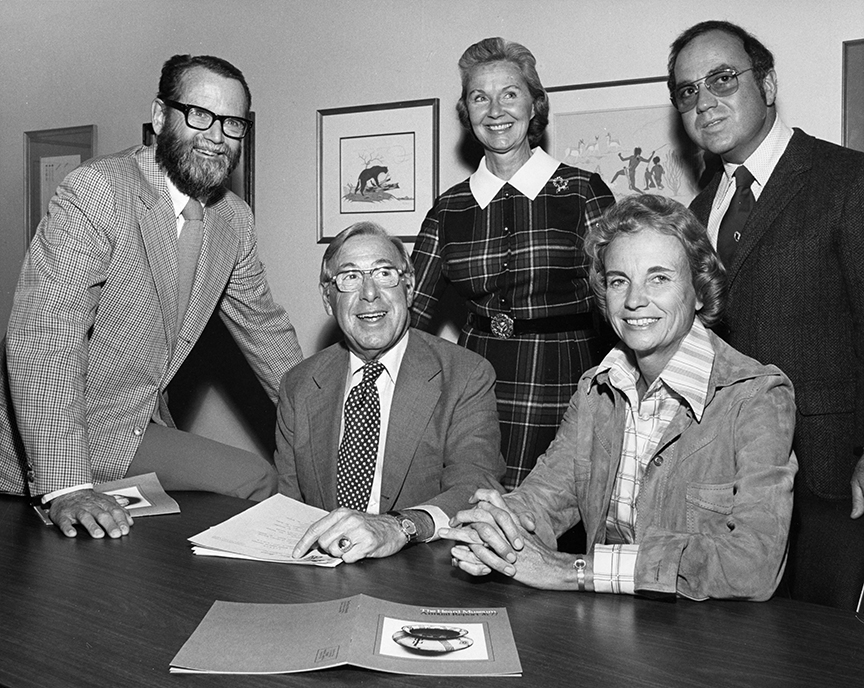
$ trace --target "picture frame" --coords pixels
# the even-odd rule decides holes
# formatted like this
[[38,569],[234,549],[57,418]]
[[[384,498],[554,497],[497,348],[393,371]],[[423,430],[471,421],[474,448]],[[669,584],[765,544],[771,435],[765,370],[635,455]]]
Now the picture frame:
[[860,151],[864,151],[864,39],[843,41],[843,86],[842,145]]
[[85,125],[24,132],[24,248],[28,248],[40,221],[47,212],[49,202],[63,178],[77,166],[96,155],[96,125]]
[[340,231],[354,223],[365,220],[379,222],[391,235],[413,241],[419,231],[422,221],[438,194],[439,157],[438,149],[439,125],[439,99],[424,99],[339,108],[323,109],[317,111],[318,243],[329,243]]
[[[247,118],[253,121],[253,125],[241,142],[241,156],[237,166],[223,185],[244,200],[250,207],[254,214],[255,206],[255,113],[250,111]],[[149,146],[155,144],[156,136],[151,122],[142,124],[142,143]]]
[[690,140],[683,128],[680,115],[670,101],[665,76],[643,78],[552,87],[547,89],[550,102],[550,122],[547,132],[550,154],[561,162],[599,174],[617,199],[639,193],[653,193],[672,198],[687,206],[698,193],[705,164],[701,151]]

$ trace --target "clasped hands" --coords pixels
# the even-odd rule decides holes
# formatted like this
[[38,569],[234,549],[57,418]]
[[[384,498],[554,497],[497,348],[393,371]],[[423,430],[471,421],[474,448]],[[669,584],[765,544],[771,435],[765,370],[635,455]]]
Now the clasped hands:
[[[577,580],[573,564],[576,555],[559,552],[545,544],[535,532],[535,519],[531,513],[518,513],[510,508],[498,492],[490,489],[479,489],[470,500],[476,507],[458,512],[450,521],[451,527],[439,530],[440,537],[460,543],[451,548],[452,565],[474,576],[487,575],[494,570],[530,586],[545,589],[577,589]],[[593,590],[593,557],[585,556],[588,567],[586,571],[586,589]]]
[[316,546],[334,557],[341,558],[348,564],[365,558],[381,558],[389,556],[401,550],[408,541],[393,516],[371,514],[346,508],[340,507],[310,526],[293,550],[292,557],[301,558],[311,549]]

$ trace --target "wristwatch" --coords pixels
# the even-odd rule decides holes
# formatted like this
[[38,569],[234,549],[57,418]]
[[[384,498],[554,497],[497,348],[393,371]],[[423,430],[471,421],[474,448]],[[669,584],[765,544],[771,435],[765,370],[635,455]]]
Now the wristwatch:
[[573,567],[576,571],[578,591],[585,591],[585,572],[587,565],[585,558],[579,557],[573,563]]
[[406,545],[417,541],[417,526],[411,518],[399,511],[388,511],[387,515],[394,517],[396,520],[397,524],[406,538]]

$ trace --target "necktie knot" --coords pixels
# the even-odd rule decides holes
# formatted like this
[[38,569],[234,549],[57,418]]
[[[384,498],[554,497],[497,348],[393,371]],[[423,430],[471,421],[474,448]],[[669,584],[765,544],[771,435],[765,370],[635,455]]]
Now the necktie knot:
[[374,383],[383,371],[385,366],[378,361],[372,361],[367,363],[363,367],[363,376],[361,384],[369,384]]
[[743,165],[740,165],[736,170],[733,175],[736,181],[736,189],[741,190],[751,186],[755,179],[751,172]]
[[185,220],[203,220],[204,216],[203,212],[203,208],[200,202],[194,198],[190,198],[188,202],[181,212],[182,215]]

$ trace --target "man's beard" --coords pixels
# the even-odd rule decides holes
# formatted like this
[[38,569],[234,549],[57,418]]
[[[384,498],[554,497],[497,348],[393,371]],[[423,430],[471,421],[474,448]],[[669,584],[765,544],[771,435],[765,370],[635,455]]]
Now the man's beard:
[[[227,143],[217,144],[207,141],[202,135],[197,135],[191,140],[183,139],[176,135],[175,129],[166,125],[157,136],[155,159],[161,166],[177,189],[190,197],[206,201],[218,190],[238,164],[240,156],[240,148],[233,150]],[[201,149],[224,154],[211,158],[205,158],[193,152],[196,146]]]

